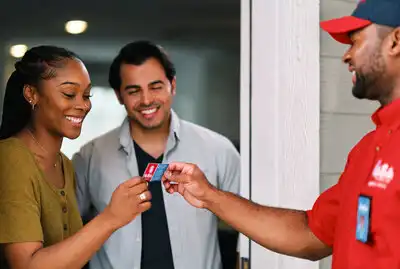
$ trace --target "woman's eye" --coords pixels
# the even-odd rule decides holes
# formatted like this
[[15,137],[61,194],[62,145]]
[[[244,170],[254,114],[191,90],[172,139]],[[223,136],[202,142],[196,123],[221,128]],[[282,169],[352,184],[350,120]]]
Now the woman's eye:
[[72,94],[63,93],[64,96],[68,98],[74,98],[74,96],[76,95]]

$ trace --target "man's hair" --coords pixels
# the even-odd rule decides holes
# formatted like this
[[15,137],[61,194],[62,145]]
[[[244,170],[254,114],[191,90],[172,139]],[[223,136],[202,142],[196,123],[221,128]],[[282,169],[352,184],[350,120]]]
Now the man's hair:
[[164,50],[159,46],[149,41],[137,41],[128,44],[123,47],[112,63],[109,70],[109,83],[111,87],[115,90],[119,90],[121,86],[121,82],[120,71],[122,64],[141,65],[146,61],[152,58],[156,59],[162,66],[164,68],[166,76],[171,83],[177,73],[173,64]]
[[380,41],[383,41],[394,29],[395,28],[387,26],[381,25],[377,25],[376,27],[377,35]]

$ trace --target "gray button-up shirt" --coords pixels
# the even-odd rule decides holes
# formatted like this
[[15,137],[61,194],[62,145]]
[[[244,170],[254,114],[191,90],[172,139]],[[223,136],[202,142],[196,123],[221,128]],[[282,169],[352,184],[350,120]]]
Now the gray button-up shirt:
[[[73,157],[73,161],[77,176],[77,198],[83,219],[89,219],[105,209],[111,198],[113,192],[119,184],[132,177],[139,175],[128,119],[126,119],[121,126],[95,139],[87,144]],[[164,157],[163,163],[178,161],[194,163],[200,167],[211,183],[221,189],[235,193],[239,193],[240,178],[240,156],[230,141],[226,138],[212,131],[181,119],[172,111],[170,132]],[[178,194],[168,194],[163,187],[164,200],[170,236],[172,252],[175,269],[222,269],[217,233],[218,219],[210,212],[204,209],[197,209],[191,206]],[[141,216],[139,215],[136,219],[113,234],[91,260],[90,269],[139,269],[141,262]]]

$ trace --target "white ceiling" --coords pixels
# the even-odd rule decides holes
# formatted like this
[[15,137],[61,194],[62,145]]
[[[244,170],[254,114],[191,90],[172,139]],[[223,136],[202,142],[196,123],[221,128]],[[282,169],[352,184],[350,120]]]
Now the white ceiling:
[[102,40],[123,39],[129,37],[142,37],[172,40],[177,39],[211,39],[232,38],[239,37],[240,25],[240,0],[128,0],[120,1],[98,0],[69,0],[65,1],[45,0],[0,0],[0,16],[2,23],[0,30],[0,36],[4,40],[23,38],[60,38],[71,37],[64,32],[64,23],[71,19],[83,19],[89,22],[88,31],[83,35],[74,38],[78,40]]
[[[66,47],[79,54],[90,68],[91,72],[102,74],[108,70],[109,63],[123,45],[134,40],[144,38],[159,42],[165,47],[176,44],[184,46],[186,41],[191,46],[218,46],[227,49],[232,49],[239,54],[240,42],[240,0],[128,0],[120,1],[98,0],[66,0],[62,1],[52,0],[0,0],[0,19],[2,23],[0,27],[0,42],[5,42],[7,56],[9,46],[18,43],[24,43],[30,47],[41,44],[51,44]],[[70,35],[64,32],[64,23],[72,19],[82,19],[88,21],[88,31],[81,35]]]

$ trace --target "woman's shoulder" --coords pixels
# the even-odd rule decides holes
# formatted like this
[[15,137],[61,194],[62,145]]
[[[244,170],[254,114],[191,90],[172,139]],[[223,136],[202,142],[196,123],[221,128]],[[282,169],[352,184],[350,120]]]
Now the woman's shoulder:
[[9,138],[1,140],[0,141],[0,160],[3,164],[3,162],[11,163],[18,162],[16,163],[24,162],[26,166],[26,161],[28,160],[32,160],[32,156],[31,154],[25,145],[17,138],[11,137],[13,138]]
[[35,163],[33,156],[25,145],[17,138],[7,138],[9,139],[0,140],[0,175],[3,181],[8,181],[4,179],[7,178],[10,180],[17,178],[21,178],[19,181],[22,181],[22,178],[27,178],[29,174],[32,175],[33,171],[37,169]]

